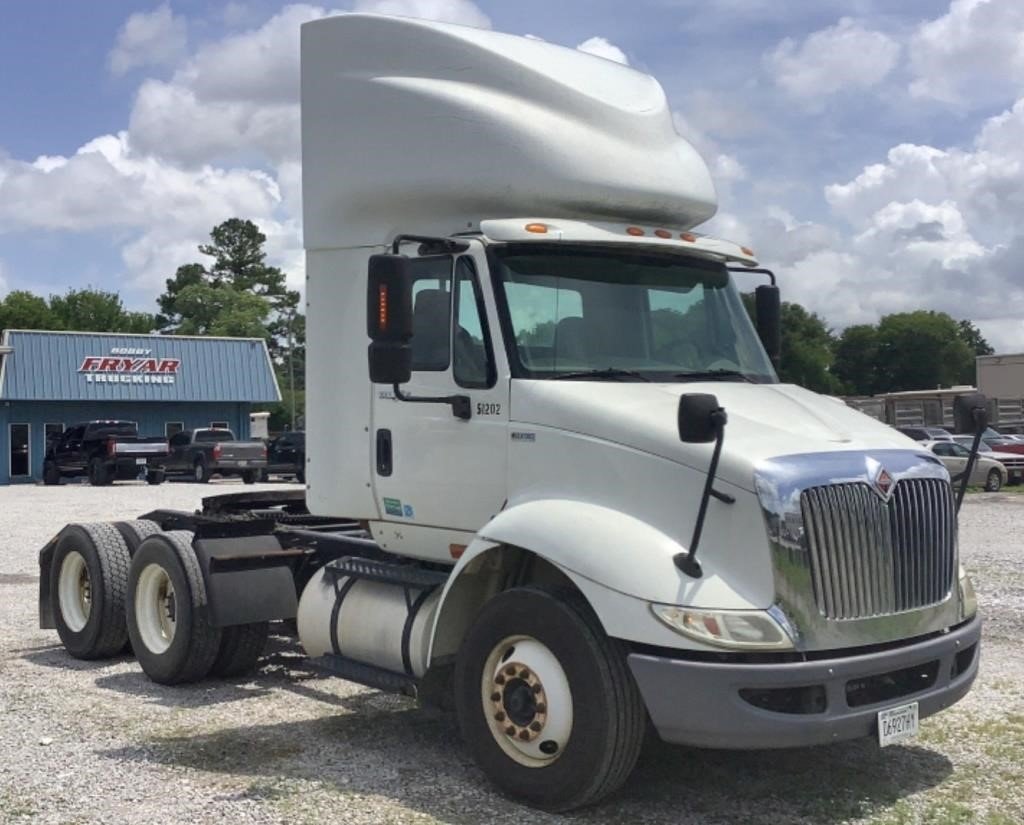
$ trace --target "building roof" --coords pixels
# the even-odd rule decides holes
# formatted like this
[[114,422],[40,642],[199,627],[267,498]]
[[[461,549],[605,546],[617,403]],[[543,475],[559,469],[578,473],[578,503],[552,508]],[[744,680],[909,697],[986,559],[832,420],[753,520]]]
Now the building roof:
[[7,400],[206,402],[275,402],[281,399],[265,342],[259,339],[8,330],[0,343],[12,350],[0,360],[0,398]]

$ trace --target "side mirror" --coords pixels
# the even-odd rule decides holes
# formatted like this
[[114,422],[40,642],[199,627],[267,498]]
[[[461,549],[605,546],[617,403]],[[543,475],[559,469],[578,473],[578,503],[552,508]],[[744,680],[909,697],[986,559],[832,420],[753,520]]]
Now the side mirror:
[[707,443],[716,441],[725,425],[727,418],[715,395],[690,393],[681,395],[678,410],[678,427],[680,439],[685,443]]
[[778,368],[781,355],[781,302],[779,289],[775,284],[758,286],[755,291],[756,325],[759,337],[773,365]]
[[956,432],[967,433],[983,432],[988,426],[988,399],[983,393],[973,393],[972,394],[957,396],[954,401],[954,424]]
[[410,259],[402,255],[380,254],[372,256],[369,261],[367,288],[367,333],[371,340],[368,352],[369,376],[372,383],[399,384],[408,382],[411,377],[412,352],[409,340],[413,335],[412,280]]

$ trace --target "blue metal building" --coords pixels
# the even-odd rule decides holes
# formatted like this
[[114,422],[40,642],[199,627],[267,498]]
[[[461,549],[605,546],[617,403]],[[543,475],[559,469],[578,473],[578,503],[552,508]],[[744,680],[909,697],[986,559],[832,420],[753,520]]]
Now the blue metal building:
[[226,425],[241,439],[249,438],[249,414],[253,405],[277,402],[281,398],[264,340],[252,339],[7,330],[0,342],[0,484],[32,481],[40,478],[47,439],[76,423],[94,420],[135,420],[142,436],[172,435],[177,430]]

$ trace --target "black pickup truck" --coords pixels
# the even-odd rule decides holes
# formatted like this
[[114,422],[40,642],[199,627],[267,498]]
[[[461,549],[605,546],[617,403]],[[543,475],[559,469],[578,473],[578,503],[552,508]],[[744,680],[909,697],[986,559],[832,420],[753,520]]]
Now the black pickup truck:
[[189,474],[197,483],[207,483],[213,475],[228,476],[241,476],[246,484],[256,483],[267,465],[267,448],[262,441],[237,441],[233,432],[225,429],[204,428],[179,432],[170,438],[170,455],[167,462],[167,472],[177,474]]
[[58,485],[62,478],[87,477],[91,485],[104,486],[116,480],[146,479],[149,484],[161,484],[165,477],[164,463],[168,455],[168,443],[165,437],[139,437],[136,423],[128,421],[93,421],[72,425],[47,445],[43,468],[43,480],[46,485]]
[[267,465],[262,475],[262,480],[266,481],[270,475],[292,476],[300,483],[305,483],[305,466],[306,462],[305,445],[305,431],[291,431],[283,434],[267,442]]

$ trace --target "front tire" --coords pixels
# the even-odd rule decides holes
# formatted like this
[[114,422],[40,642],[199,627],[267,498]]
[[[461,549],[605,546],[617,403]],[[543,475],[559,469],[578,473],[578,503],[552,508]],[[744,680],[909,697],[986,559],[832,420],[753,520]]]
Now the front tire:
[[223,632],[212,624],[205,585],[199,564],[191,545],[192,534],[184,531],[168,531],[148,537],[139,546],[133,557],[129,574],[126,611],[132,648],[144,672],[155,682],[168,685],[199,681],[209,673],[217,657]]
[[130,557],[127,546],[118,531],[111,524],[75,524],[66,528],[58,541],[51,564],[50,585],[50,602],[54,607],[55,624],[62,643],[73,657],[86,660],[114,657],[124,648],[127,637],[125,618],[125,606]]
[[242,472],[242,479],[245,484],[249,485],[254,484],[258,481],[260,476],[259,471],[255,470],[248,470]]
[[212,475],[205,460],[201,458],[195,462],[193,470],[193,480],[197,483],[205,484],[208,483]]
[[457,712],[462,733],[479,766],[504,793],[549,811],[567,811],[594,803],[621,787],[634,767],[645,735],[645,709],[627,664],[625,645],[606,636],[588,604],[576,592],[524,587],[502,592],[484,606],[462,644],[456,665],[455,688]]
[[45,485],[50,486],[59,485],[61,478],[59,467],[53,462],[47,462],[44,464],[43,475],[43,480]]
[[166,473],[162,468],[158,470],[151,470],[147,471],[146,478],[147,484],[154,486],[160,485],[165,481]]
[[998,492],[1002,486],[1002,479],[1001,475],[997,469],[993,468],[989,472],[986,479],[985,490],[989,492]]

